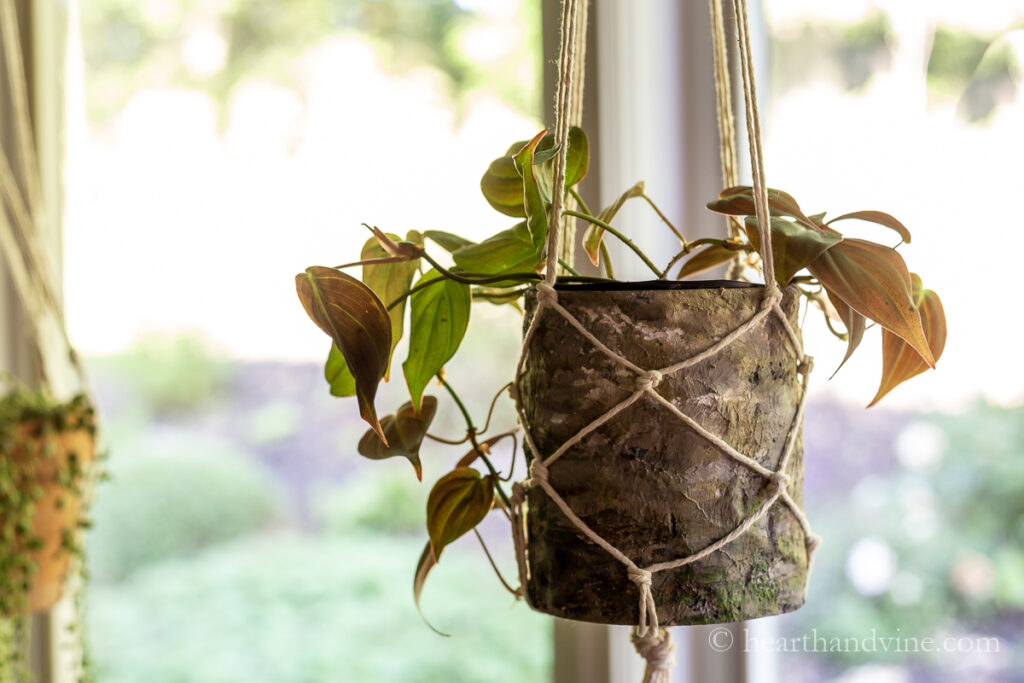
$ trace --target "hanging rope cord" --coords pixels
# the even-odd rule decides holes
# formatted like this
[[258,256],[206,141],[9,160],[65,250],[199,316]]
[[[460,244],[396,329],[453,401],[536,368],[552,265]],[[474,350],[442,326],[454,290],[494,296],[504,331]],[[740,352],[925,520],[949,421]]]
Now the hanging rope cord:
[[[791,511],[804,533],[808,570],[820,539],[812,532],[806,516],[787,490],[790,479],[785,473],[803,420],[809,377],[814,361],[803,352],[801,341],[781,307],[782,293],[775,279],[770,237],[767,188],[765,182],[746,0],[731,0],[735,14],[757,221],[763,248],[762,265],[766,280],[761,306],[750,318],[706,349],[663,369],[645,370],[607,346],[559,303],[555,288],[564,192],[554,192],[549,224],[546,279],[536,287],[536,309],[524,337],[523,348],[516,371],[516,407],[526,443],[534,456],[527,480],[514,485],[512,499],[513,532],[521,586],[527,585],[527,543],[523,506],[528,490],[539,486],[581,533],[625,566],[628,577],[638,588],[638,620],[631,639],[638,653],[647,661],[643,683],[667,683],[674,663],[674,645],[668,630],[659,626],[657,609],[651,588],[653,574],[699,561],[740,537],[765,516],[779,500]],[[641,567],[589,527],[569,506],[549,482],[549,469],[556,461],[588,435],[644,397],[663,406],[728,457],[767,479],[768,490],[764,502],[728,534],[689,556]],[[776,469],[770,469],[740,452],[691,418],[656,390],[665,377],[708,359],[769,319],[778,320],[791,346],[802,381],[800,397]],[[532,341],[545,311],[550,310],[560,315],[599,351],[637,376],[636,391],[575,434],[545,458],[535,444],[518,393]],[[578,116],[582,95],[582,70],[575,65],[585,33],[586,0],[563,0],[562,26],[556,111],[555,141],[558,145],[553,186],[558,189],[564,184],[570,112]],[[723,134],[722,151],[725,180],[732,183],[736,173],[734,134],[725,135],[732,125],[727,61],[716,59],[719,127]],[[710,0],[716,56],[725,56],[725,32],[719,0]]]

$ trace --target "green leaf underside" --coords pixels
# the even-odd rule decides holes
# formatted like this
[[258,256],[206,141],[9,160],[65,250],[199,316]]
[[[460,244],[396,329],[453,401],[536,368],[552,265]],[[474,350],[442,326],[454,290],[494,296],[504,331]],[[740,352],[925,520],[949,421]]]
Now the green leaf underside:
[[[630,199],[642,196],[645,190],[645,185],[643,181],[639,181],[601,211],[597,218],[606,224],[610,224],[624,204]],[[582,244],[593,265],[597,266],[599,262],[601,244],[605,230],[594,224],[588,224],[584,236]]]
[[391,320],[384,305],[369,287],[352,277],[335,269],[318,266],[312,266],[296,276],[296,287],[299,298],[310,318],[326,333],[330,336],[341,353],[355,380],[357,398],[362,418],[384,438],[373,403],[379,383],[387,369],[391,346]]
[[423,233],[425,237],[430,239],[437,244],[450,253],[452,253],[462,248],[470,246],[476,243],[457,235],[443,231],[429,230]]
[[[443,282],[421,289],[411,296],[410,348],[408,358],[402,366],[413,405],[419,408],[422,392],[433,376],[438,373],[459,348],[468,324],[471,305],[471,293],[468,285],[445,278]],[[432,269],[419,279],[417,285],[442,277],[440,273]]]
[[680,279],[701,273],[729,261],[736,256],[737,252],[720,245],[713,244],[695,253],[687,259],[676,278]]
[[[903,382],[929,369],[918,353],[899,337],[883,329],[882,335],[883,371],[878,391],[868,407],[875,405],[889,392]],[[929,347],[936,361],[941,357],[945,347],[947,332],[945,315],[941,301],[935,291],[923,289],[920,278],[916,274],[912,274],[914,292]]]
[[486,517],[494,502],[495,482],[493,475],[483,477],[477,470],[467,467],[457,467],[437,481],[430,493],[427,501],[426,518],[427,530],[434,556],[438,560],[446,546],[474,528]]
[[[362,269],[362,280],[378,297],[386,305],[398,299],[409,290],[413,277],[418,268],[420,259],[373,265],[364,265]],[[384,378],[389,381],[392,355],[403,334],[403,326],[406,302],[404,300],[389,311],[392,332],[391,345],[388,355],[388,365]],[[371,238],[365,243],[361,253],[361,259],[383,258],[388,256],[387,252],[380,244],[376,238]],[[422,239],[418,232],[410,232],[407,241],[412,242]],[[401,238],[388,232],[388,237],[396,242]]]
[[910,275],[902,258],[894,249],[858,239],[845,239],[829,249],[809,265],[809,269],[827,291],[845,302],[859,313],[873,320],[908,342],[930,366],[934,366],[934,360],[926,339],[920,315],[913,301]]
[[356,384],[355,379],[348,367],[342,354],[333,341],[324,369],[325,378],[329,385],[331,395],[338,397],[356,396]]
[[[830,248],[843,240],[840,235],[830,232],[823,232],[809,229],[803,225],[783,218],[772,217],[770,222],[775,275],[776,281],[784,287],[801,270],[806,267]],[[761,253],[760,234],[755,217],[749,216],[744,221],[745,229],[748,239],[755,250]]]
[[847,351],[840,364],[833,373],[833,378],[852,355],[861,342],[866,328],[866,318],[826,289],[827,296],[839,315],[847,331]]
[[542,248],[547,234],[547,221],[546,206],[536,180],[533,164],[533,158],[535,149],[543,134],[539,134],[514,157],[516,169],[522,179],[526,224],[533,244],[538,248]]
[[525,221],[512,228],[502,231],[478,244],[471,245],[460,249],[453,253],[453,260],[460,269],[467,272],[495,274],[533,271],[540,263],[542,251],[531,239]]
[[843,220],[852,219],[857,219],[874,223],[890,228],[899,234],[904,242],[911,243],[911,234],[907,228],[899,221],[894,217],[884,212],[868,210],[844,214],[828,221],[828,224]]
[[436,414],[438,400],[432,396],[424,396],[418,413],[410,401],[403,404],[394,415],[388,415],[380,421],[387,440],[386,445],[374,430],[367,431],[359,442],[358,453],[371,460],[381,460],[397,456],[406,457],[413,466],[418,479],[422,480],[422,468],[419,456],[420,447],[428,429]]

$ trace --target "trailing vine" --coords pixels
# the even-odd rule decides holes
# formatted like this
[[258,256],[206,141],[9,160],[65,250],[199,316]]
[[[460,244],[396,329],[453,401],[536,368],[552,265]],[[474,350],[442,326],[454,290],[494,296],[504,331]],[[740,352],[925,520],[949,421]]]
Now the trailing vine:
[[[91,452],[62,452],[61,435],[84,430],[88,434],[90,447],[96,437],[95,412],[87,398],[81,395],[64,404],[41,393],[18,387],[0,398],[0,682],[5,683],[31,680],[26,658],[26,641],[29,618],[33,606],[30,599],[34,579],[38,570],[45,542],[36,529],[36,515],[49,487],[57,487],[56,508],[61,509],[75,500],[86,502],[84,492],[89,482],[89,464],[93,456]],[[72,526],[62,528],[57,554],[69,556],[81,569],[82,546],[79,528],[85,525],[86,505],[80,504]]]

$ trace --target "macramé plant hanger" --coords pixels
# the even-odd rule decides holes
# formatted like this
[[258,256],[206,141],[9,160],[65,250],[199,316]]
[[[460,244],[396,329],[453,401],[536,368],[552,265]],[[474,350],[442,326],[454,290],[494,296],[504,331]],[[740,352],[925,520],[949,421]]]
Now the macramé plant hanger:
[[[797,317],[801,298],[846,328],[847,358],[859,346],[869,318],[881,328],[884,372],[874,404],[893,387],[933,366],[944,348],[946,329],[941,302],[908,268],[894,247],[843,237],[831,224],[856,218],[882,225],[909,242],[911,233],[893,217],[877,211],[858,211],[825,221],[825,214],[806,215],[789,194],[766,187],[745,0],[733,0],[753,186],[739,187],[722,0],[710,0],[724,190],[707,208],[729,217],[729,237],[688,241],[654,205],[640,182],[595,216],[575,190],[589,163],[588,139],[580,128],[587,0],[564,0],[555,129],[517,143],[489,166],[480,183],[484,196],[499,213],[524,220],[479,243],[443,231],[409,232],[405,240],[374,227],[358,261],[333,268],[314,266],[296,276],[297,293],[310,318],[333,340],[324,374],[335,396],[355,396],[369,428],[357,448],[368,459],[407,458],[421,478],[420,446],[426,438],[471,449],[433,485],[426,504],[427,541],[412,582],[417,606],[425,581],[447,545],[473,530],[493,510],[510,520],[520,585],[504,587],[539,611],[570,619],[633,626],[632,642],[646,661],[645,681],[667,681],[675,650],[666,626],[736,621],[796,610],[803,602],[813,554],[819,542],[802,510],[802,423],[812,360],[804,351]],[[496,394],[481,429],[443,371],[463,341],[473,301],[516,306],[523,300],[524,339],[514,378]],[[683,245],[662,269],[611,223],[624,202],[642,196]],[[408,356],[401,368],[411,400],[381,419],[374,404],[377,386],[391,374],[395,346],[405,332],[405,309],[410,308]],[[625,243],[658,278],[651,282],[617,282],[603,240],[607,235]],[[440,402],[425,391],[433,380],[448,394],[467,424],[464,438],[457,440],[428,433]],[[562,238],[563,218],[588,221],[581,245],[608,277],[585,277],[573,270],[573,240]],[[507,390],[514,401],[519,424],[511,430],[489,433],[494,405]],[[529,474],[506,494],[521,432]],[[686,277],[731,260],[728,281],[683,281]],[[492,449],[509,440],[514,444],[508,475],[494,465]],[[426,239],[448,252],[455,265],[445,266],[427,252]],[[747,267],[761,270],[764,286],[742,280]],[[361,265],[362,281],[343,271]],[[681,262],[676,281],[669,273]]]

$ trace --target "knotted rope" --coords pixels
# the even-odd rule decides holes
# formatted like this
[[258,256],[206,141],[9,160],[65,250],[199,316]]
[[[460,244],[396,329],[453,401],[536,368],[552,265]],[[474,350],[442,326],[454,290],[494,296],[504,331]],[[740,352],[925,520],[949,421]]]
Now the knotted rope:
[[[703,351],[662,369],[645,369],[607,346],[560,304],[556,287],[561,220],[564,208],[564,191],[554,190],[549,221],[546,279],[536,286],[536,309],[526,332],[515,380],[516,407],[527,445],[534,456],[527,480],[513,486],[511,502],[513,530],[521,584],[525,588],[529,575],[523,506],[528,490],[539,486],[581,533],[625,566],[628,578],[638,589],[638,621],[630,639],[646,663],[644,683],[667,683],[674,660],[674,645],[668,631],[660,626],[652,588],[654,574],[699,561],[743,535],[779,501],[789,508],[804,534],[808,568],[820,539],[812,533],[808,520],[787,489],[790,479],[785,471],[803,420],[812,359],[804,354],[801,342],[781,306],[783,295],[774,277],[767,190],[764,173],[746,4],[746,0],[733,0],[739,49],[757,220],[761,239],[765,285],[762,303],[751,317]],[[641,567],[589,527],[568,505],[550,483],[550,467],[565,453],[598,428],[643,398],[661,405],[729,457],[766,479],[765,499],[760,506],[723,537],[687,557]],[[664,378],[713,356],[770,318],[779,321],[793,350],[797,371],[802,377],[801,393],[776,469],[770,469],[742,453],[694,420],[656,390]],[[636,375],[635,391],[605,412],[545,457],[536,446],[522,407],[519,383],[524,373],[530,346],[545,311],[557,313],[604,355]],[[555,142],[558,147],[552,188],[563,188],[565,174],[570,112],[580,105],[582,74],[575,61],[581,57],[585,24],[585,0],[563,0],[559,79],[556,109]],[[711,0],[713,25],[716,35],[716,57],[724,53],[724,28],[717,0]],[[720,89],[718,103],[720,129],[731,130],[731,111]],[[728,84],[727,66],[716,58],[716,82]],[[735,176],[734,152],[726,152],[723,140],[723,169],[731,157],[727,180]]]

